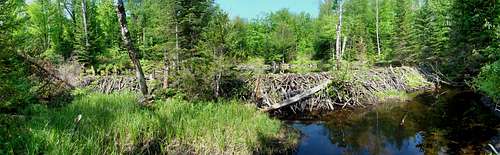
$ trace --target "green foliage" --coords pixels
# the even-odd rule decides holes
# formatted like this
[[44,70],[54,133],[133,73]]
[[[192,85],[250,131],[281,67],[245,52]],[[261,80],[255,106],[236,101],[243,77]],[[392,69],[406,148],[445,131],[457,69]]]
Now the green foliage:
[[[82,96],[66,107],[58,109],[50,109],[40,106],[34,106],[30,108],[29,112],[33,117],[29,120],[14,123],[3,117],[0,121],[1,126],[11,123],[10,128],[0,128],[8,132],[0,132],[0,145],[3,149],[1,153],[28,154],[78,154],[85,153],[98,154],[151,153],[155,154],[162,153],[188,152],[197,153],[227,153],[248,154],[264,148],[263,139],[269,139],[278,138],[282,124],[257,111],[253,107],[241,104],[235,101],[222,103],[191,103],[175,99],[157,102],[152,110],[139,107],[136,102],[137,95],[128,93],[107,95],[99,94],[91,94]],[[82,116],[79,124],[75,124],[75,119],[78,115]],[[286,139],[287,145],[293,139]]]
[[99,44],[101,44],[103,48],[111,48],[111,49],[119,47],[119,46],[121,42],[119,25],[113,0],[101,0],[96,10],[96,19],[101,31],[99,39]]
[[[97,64],[97,60],[96,58],[100,53],[102,49],[103,44],[99,44],[99,39],[101,32],[100,28],[98,24],[97,15],[97,5],[94,1],[86,0],[87,3],[85,4],[87,12],[86,16],[87,24],[87,33],[85,33],[85,26],[83,22],[82,7],[82,0],[77,0],[73,6],[75,9],[75,19],[76,23],[75,30],[75,40],[74,38],[75,53],[78,61],[88,66],[92,66]],[[88,46],[86,41],[86,37],[88,40]]]
[[429,83],[425,78],[420,72],[409,72],[405,74],[404,75],[403,79],[404,78],[407,85],[411,89],[418,89],[427,87],[430,85],[432,85],[432,83]]
[[443,68],[448,74],[452,78],[456,80],[468,80],[479,73],[479,69],[487,63],[490,63],[495,60],[487,56],[490,53],[486,50],[498,43],[498,39],[494,32],[496,27],[500,24],[495,20],[500,12],[498,9],[498,1],[489,1],[471,0],[469,1],[452,1],[451,7],[449,11],[451,14],[450,47],[453,48],[446,53],[445,65],[443,63]]
[[29,74],[28,67],[18,55],[17,50],[20,48],[15,45],[22,42],[22,40],[16,40],[14,33],[17,29],[17,25],[23,22],[17,17],[20,13],[19,9],[22,5],[22,1],[12,0],[0,1],[0,48],[3,52],[0,52],[0,80],[0,104],[0,113],[9,112],[15,112],[22,108],[27,104],[33,101],[34,97],[30,92],[33,84],[28,77]]
[[396,90],[392,90],[386,90],[378,92],[375,93],[375,95],[378,99],[378,100],[382,102],[387,101],[393,99],[402,100],[400,101],[408,100],[412,98],[412,96],[405,91]]
[[500,82],[499,84],[500,78],[500,61],[497,61],[492,64],[486,66],[482,68],[480,74],[474,80],[474,85],[478,90],[483,92],[494,99],[496,102],[500,102]]
[[395,3],[394,14],[395,12],[395,18],[394,23],[395,27],[394,32],[394,38],[393,42],[395,53],[393,53],[394,57],[398,60],[408,61],[410,62],[416,58],[416,52],[414,52],[414,43],[415,45],[414,37],[412,32],[413,28],[413,11],[411,7],[412,3],[406,0]]

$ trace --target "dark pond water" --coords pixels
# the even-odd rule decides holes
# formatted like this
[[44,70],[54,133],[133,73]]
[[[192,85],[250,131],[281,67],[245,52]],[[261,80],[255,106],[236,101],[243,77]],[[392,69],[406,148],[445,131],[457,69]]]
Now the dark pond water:
[[344,112],[337,112],[319,121],[312,122],[304,121],[290,121],[291,126],[301,131],[302,135],[296,154],[302,155],[327,154],[381,154],[385,155],[396,154],[406,155],[419,154],[488,154],[491,150],[487,144],[492,144],[500,151],[500,120],[478,102],[481,96],[471,93],[460,93],[453,91],[437,97],[430,94],[421,95],[410,101],[402,103],[398,102],[382,104],[369,110]]

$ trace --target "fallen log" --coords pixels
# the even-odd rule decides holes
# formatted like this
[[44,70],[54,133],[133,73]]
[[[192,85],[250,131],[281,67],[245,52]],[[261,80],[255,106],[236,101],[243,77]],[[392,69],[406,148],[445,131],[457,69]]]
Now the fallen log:
[[264,110],[264,111],[268,111],[278,109],[289,105],[297,102],[301,100],[314,94],[319,91],[325,89],[332,81],[330,80],[328,80],[324,82],[317,86],[305,91],[304,92],[294,96],[285,100],[280,104],[278,105],[273,105],[269,108]]

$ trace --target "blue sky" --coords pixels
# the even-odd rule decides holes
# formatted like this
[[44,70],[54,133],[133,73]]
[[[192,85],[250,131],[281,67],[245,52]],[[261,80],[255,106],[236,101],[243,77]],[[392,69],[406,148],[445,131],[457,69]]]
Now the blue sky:
[[215,0],[215,2],[233,18],[237,16],[248,19],[255,19],[263,16],[267,13],[278,10],[283,8],[287,8],[291,11],[297,13],[304,12],[308,13],[314,17],[317,17],[319,13],[319,8],[320,0]]

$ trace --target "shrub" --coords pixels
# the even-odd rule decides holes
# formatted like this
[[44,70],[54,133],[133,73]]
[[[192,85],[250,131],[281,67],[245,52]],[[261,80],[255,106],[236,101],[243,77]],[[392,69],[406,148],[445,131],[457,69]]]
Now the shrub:
[[496,102],[500,101],[500,82],[499,84],[500,78],[500,60],[493,63],[482,68],[480,73],[474,80],[474,86],[476,89],[485,93],[489,96],[493,98]]

